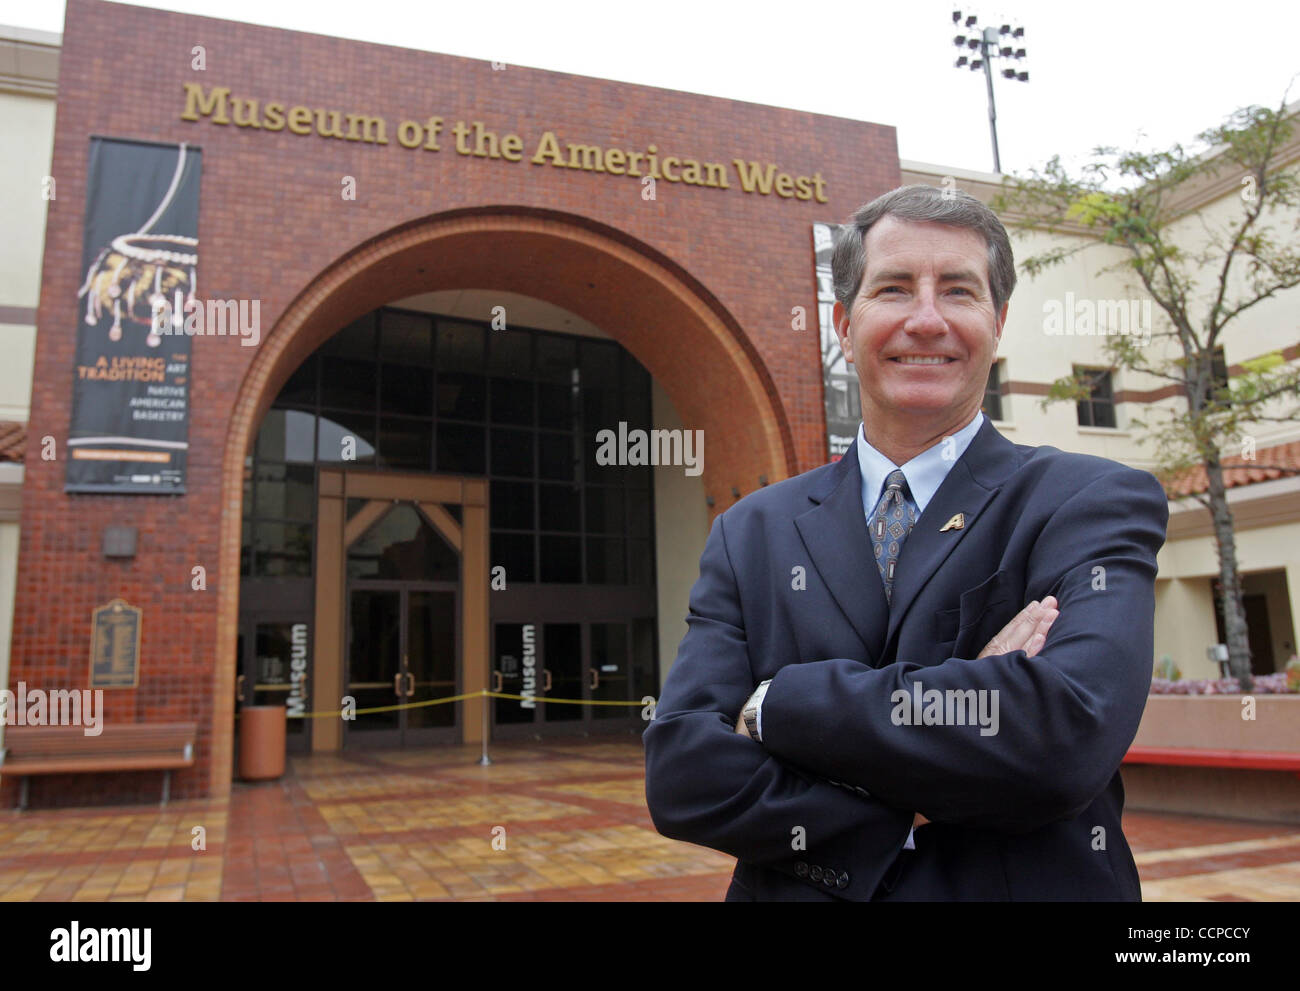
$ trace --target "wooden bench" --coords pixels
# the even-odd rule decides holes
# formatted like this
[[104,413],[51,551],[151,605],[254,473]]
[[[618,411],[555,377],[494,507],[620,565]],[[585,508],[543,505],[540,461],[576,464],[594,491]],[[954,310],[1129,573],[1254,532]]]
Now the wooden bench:
[[115,772],[143,770],[164,770],[161,804],[166,806],[170,793],[171,770],[193,766],[197,723],[106,724],[99,736],[86,736],[83,727],[5,727],[4,750],[0,757],[0,777],[18,776],[22,777],[19,808],[26,809],[30,776],[47,774]]
[[1124,763],[1257,769],[1300,772],[1300,753],[1288,752],[1199,749],[1179,747],[1134,746],[1130,748],[1124,759]]

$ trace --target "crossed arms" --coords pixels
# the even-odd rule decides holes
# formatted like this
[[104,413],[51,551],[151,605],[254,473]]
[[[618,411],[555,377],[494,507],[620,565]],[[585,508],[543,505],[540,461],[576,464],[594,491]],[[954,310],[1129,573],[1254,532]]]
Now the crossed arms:
[[[692,591],[687,633],[646,737],[647,799],[656,827],[664,834],[724,851],[742,860],[793,873],[791,830],[803,825],[828,860],[839,854],[882,874],[900,850],[917,813],[937,822],[1016,833],[1079,814],[1106,786],[1136,732],[1150,680],[1156,552],[1164,539],[1168,508],[1160,485],[1143,473],[1121,468],[1086,485],[1062,504],[1036,536],[1025,569],[1026,589],[1060,602],[1045,643],[1033,655],[1027,641],[1010,650],[923,667],[902,659],[875,669],[850,658],[811,660],[777,670],[763,703],[763,744],[734,731],[736,716],[755,685],[724,519],[716,519],[701,560],[701,576]],[[998,691],[1002,717],[997,735],[982,736],[977,726],[899,726],[890,721],[893,694],[921,676],[926,689]],[[1104,569],[1105,589],[1094,588],[1097,567]],[[831,784],[830,779],[856,786],[867,796]]]

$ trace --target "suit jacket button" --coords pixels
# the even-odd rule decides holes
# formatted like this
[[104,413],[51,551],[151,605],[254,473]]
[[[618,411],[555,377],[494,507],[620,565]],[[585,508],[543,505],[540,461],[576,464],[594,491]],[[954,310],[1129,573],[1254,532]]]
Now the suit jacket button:
[[804,862],[800,861],[795,864],[795,873],[797,877],[802,878],[806,877],[809,872],[808,865]]
[[823,869],[819,866],[814,865],[810,867],[808,876],[812,881],[816,882],[821,880],[823,875]]
[[841,872],[836,880],[836,886],[842,890],[848,886],[850,879],[847,872]]

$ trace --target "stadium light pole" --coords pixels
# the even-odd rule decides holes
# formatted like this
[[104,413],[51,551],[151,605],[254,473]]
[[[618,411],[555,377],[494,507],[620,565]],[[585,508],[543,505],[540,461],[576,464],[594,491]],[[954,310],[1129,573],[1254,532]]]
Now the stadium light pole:
[[[972,71],[984,70],[987,91],[989,121],[995,173],[1001,174],[1000,156],[997,136],[992,64],[994,58],[1013,59],[1018,62],[1026,57],[1026,50],[1005,44],[1023,39],[1025,29],[1005,24],[980,28],[976,15],[963,16],[961,10],[953,10],[952,17],[954,26],[975,32],[971,37],[961,33],[953,39],[957,47],[979,52],[978,59],[962,55],[956,60],[955,68],[968,68]],[[1028,83],[1029,73],[1009,67],[1002,70],[1002,77]]]

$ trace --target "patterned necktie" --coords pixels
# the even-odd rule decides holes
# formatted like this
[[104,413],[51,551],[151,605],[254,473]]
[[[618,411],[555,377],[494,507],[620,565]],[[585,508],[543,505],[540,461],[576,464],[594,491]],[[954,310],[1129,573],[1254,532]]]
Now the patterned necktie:
[[887,602],[892,603],[892,590],[895,573],[902,546],[916,521],[916,512],[910,500],[904,473],[896,469],[887,476],[885,490],[873,513],[870,525],[870,532],[874,553],[884,586]]

